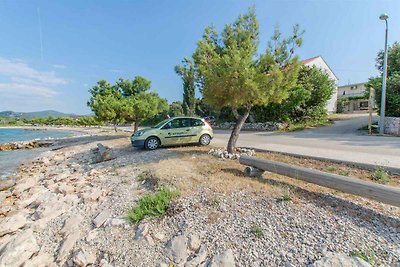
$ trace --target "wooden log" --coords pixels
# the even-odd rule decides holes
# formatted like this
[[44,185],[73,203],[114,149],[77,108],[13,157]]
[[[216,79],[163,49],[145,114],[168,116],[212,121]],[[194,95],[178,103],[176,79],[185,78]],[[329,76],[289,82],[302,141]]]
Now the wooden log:
[[254,167],[266,171],[272,172],[311,183],[348,193],[364,197],[395,206],[400,207],[400,187],[387,186],[355,178],[348,177],[324,172],[316,170],[287,164],[270,160],[258,159],[254,157],[245,156],[241,156],[239,160],[241,164]]
[[259,176],[263,174],[264,172],[264,171],[254,167],[250,166],[249,166],[245,168],[244,172],[246,176],[253,177]]

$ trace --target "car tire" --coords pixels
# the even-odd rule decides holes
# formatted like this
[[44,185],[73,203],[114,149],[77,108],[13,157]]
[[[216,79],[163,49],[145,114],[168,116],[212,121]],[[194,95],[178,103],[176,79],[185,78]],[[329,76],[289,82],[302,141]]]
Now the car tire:
[[211,136],[207,134],[203,134],[200,138],[199,140],[199,144],[203,146],[206,146],[210,144],[211,140]]
[[160,144],[160,140],[156,137],[150,137],[146,139],[145,144],[145,149],[150,150],[154,150],[158,148],[159,148]]

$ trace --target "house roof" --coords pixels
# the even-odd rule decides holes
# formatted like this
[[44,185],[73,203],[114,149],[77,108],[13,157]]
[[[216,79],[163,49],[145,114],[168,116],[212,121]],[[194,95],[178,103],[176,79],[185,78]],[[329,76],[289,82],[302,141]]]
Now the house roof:
[[321,56],[317,56],[303,60],[302,61],[303,64],[305,64],[309,63],[314,60],[318,58],[319,57]]
[[329,66],[322,56],[319,55],[317,56],[303,60],[302,63],[304,64],[308,64],[315,60],[319,58],[323,59],[322,60],[330,71],[331,71],[334,76],[335,76],[336,80],[340,80],[339,79],[337,76]]

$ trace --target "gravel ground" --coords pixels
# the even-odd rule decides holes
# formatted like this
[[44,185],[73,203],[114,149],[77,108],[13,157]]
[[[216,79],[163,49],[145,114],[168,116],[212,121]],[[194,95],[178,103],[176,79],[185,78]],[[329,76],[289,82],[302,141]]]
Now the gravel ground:
[[[93,163],[95,142],[67,147],[45,154],[44,159],[20,171],[21,182],[30,177],[35,177],[36,184],[23,192],[6,198],[13,203],[10,212],[3,208],[3,215],[9,216],[23,212],[29,213],[29,222],[0,240],[11,240],[26,229],[32,229],[39,248],[32,253],[32,259],[41,255],[49,255],[48,266],[79,266],[78,251],[83,251],[88,260],[93,255],[92,264],[105,267],[111,266],[162,266],[173,261],[168,255],[170,251],[170,241],[173,237],[198,235],[202,246],[207,248],[203,267],[217,254],[232,249],[237,266],[307,266],[330,252],[349,254],[354,251],[373,252],[377,266],[398,266],[400,257],[400,209],[359,198],[351,198],[347,195],[297,182],[280,176],[265,176],[261,179],[250,179],[242,175],[242,167],[234,160],[217,159],[207,153],[207,149],[191,147],[144,151],[131,148],[126,138],[114,140],[103,140],[103,144],[112,148],[112,152],[116,159],[99,163]],[[153,193],[155,189],[139,179],[142,173],[151,170],[158,184],[165,184],[181,193],[171,204],[166,215],[158,219],[146,220],[137,226],[129,223],[124,219],[128,209],[135,205],[138,199],[146,194]],[[17,208],[35,194],[64,205],[58,209],[50,204],[38,206],[33,202],[25,208]],[[41,209],[49,206],[60,214],[43,223],[39,220]],[[69,239],[74,239],[64,258],[59,260],[62,249]],[[81,218],[82,222],[65,230],[69,218]],[[73,187],[73,191],[62,194],[61,182]],[[105,214],[104,223],[97,227],[98,213]],[[94,194],[99,191],[99,195],[94,200],[87,200],[86,193]],[[189,250],[188,259],[197,254]],[[147,229],[141,238],[139,234],[142,228]],[[5,217],[0,219],[0,227],[5,221]],[[174,266],[183,266],[183,262]]]

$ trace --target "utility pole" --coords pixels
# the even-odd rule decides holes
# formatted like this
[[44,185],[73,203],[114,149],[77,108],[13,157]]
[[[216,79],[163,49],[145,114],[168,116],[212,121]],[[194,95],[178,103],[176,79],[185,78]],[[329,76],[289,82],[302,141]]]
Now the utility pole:
[[388,27],[388,23],[387,18],[388,20],[388,15],[385,13],[379,17],[380,20],[384,20],[386,25],[385,34],[385,40],[384,59],[383,70],[382,89],[381,104],[380,115],[380,119],[379,124],[380,128],[379,132],[380,134],[384,134],[385,113],[386,99],[386,89],[387,69],[387,57],[388,57],[387,53],[387,49]]

